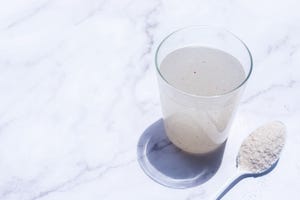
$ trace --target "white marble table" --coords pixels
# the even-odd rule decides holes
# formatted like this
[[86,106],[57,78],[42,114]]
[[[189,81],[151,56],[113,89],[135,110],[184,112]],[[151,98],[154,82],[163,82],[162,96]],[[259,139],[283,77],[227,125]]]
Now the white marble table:
[[[278,166],[269,174],[260,178],[250,178],[242,181],[226,195],[224,199],[264,200],[285,199],[297,199],[300,188],[300,123],[300,25],[299,0],[280,1],[264,0],[243,1],[229,0],[220,1],[174,0],[40,0],[13,0],[1,2],[0,15],[0,200],[69,200],[156,199],[188,200],[204,198],[216,190],[234,173],[235,157],[241,142],[251,130],[263,123],[275,119],[282,120],[288,127],[288,140]],[[159,97],[156,81],[153,57],[156,47],[163,37],[174,29],[191,24],[209,24],[225,27],[240,36],[248,45],[254,57],[254,70],[231,130],[222,165],[216,175],[203,185],[186,190],[172,189],[159,185],[144,174],[137,161],[136,150],[139,137],[148,126],[161,117]]]

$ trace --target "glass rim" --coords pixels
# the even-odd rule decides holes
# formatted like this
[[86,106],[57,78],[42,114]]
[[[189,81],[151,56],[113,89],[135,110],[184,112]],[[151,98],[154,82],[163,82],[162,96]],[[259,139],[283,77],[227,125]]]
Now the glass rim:
[[[208,98],[206,99],[212,98],[216,98],[220,97],[225,96],[237,90],[243,86],[248,80],[252,72],[253,66],[253,60],[252,55],[249,49],[245,43],[237,36],[230,31],[224,28],[212,26],[204,25],[194,25],[190,26],[187,26],[177,29],[169,34],[161,41],[156,50],[155,55],[155,63],[156,69],[159,75],[168,86],[185,95],[193,97],[202,98]],[[238,85],[232,89],[224,93],[215,95],[199,95],[186,92],[177,88],[168,82],[162,74],[159,68],[158,61],[158,53],[160,49],[167,39],[168,39],[173,35],[183,30],[189,29],[190,28],[202,28],[213,29],[221,31],[226,33],[232,36],[240,42],[245,48],[249,56],[250,60],[250,68],[244,80]]]

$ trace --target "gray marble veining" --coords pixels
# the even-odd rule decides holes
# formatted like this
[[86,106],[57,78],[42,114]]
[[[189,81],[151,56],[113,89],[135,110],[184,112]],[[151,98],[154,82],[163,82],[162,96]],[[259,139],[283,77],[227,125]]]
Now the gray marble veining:
[[[169,0],[140,1],[136,0],[113,1],[103,0],[65,0],[25,1],[14,0],[3,2],[0,8],[0,176],[0,200],[57,200],[70,199],[74,200],[113,199],[195,199],[207,197],[219,188],[234,170],[234,160],[241,142],[251,130],[267,121],[277,119],[284,122],[288,129],[288,140],[279,163],[275,170],[267,176],[243,181],[227,195],[225,199],[274,199],[282,199],[298,195],[300,168],[300,158],[293,156],[299,154],[300,82],[300,25],[299,2],[295,0],[276,2],[270,0],[252,1],[227,0],[223,1]],[[170,189],[157,184],[146,176],[138,165],[136,153],[137,143],[144,130],[152,123],[161,118],[159,98],[154,66],[154,54],[157,46],[164,36],[178,28],[195,24],[207,24],[225,27],[241,37],[248,45],[254,57],[254,70],[231,130],[221,167],[212,179],[199,187],[183,190]]]

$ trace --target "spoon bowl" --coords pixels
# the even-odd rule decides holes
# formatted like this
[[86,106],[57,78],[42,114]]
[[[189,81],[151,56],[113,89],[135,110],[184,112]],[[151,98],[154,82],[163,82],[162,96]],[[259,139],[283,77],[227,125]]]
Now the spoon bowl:
[[240,148],[239,153],[236,160],[237,165],[237,171],[233,177],[221,188],[217,194],[215,199],[219,200],[234,186],[240,181],[245,178],[250,177],[259,177],[267,174],[273,170],[277,166],[279,159],[279,157],[284,145],[286,137],[286,128],[283,123],[278,121],[273,121],[275,122],[268,123],[258,128],[249,135],[243,142]]

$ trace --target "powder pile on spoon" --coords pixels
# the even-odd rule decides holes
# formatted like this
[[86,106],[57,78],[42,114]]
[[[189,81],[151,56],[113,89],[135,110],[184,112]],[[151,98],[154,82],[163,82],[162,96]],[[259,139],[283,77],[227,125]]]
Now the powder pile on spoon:
[[285,142],[286,134],[286,129],[284,124],[278,121],[273,122],[269,123],[260,127],[250,134],[244,141],[241,146],[237,159],[237,164],[239,169],[247,171],[254,173],[260,173],[271,167],[279,158],[281,152]]

